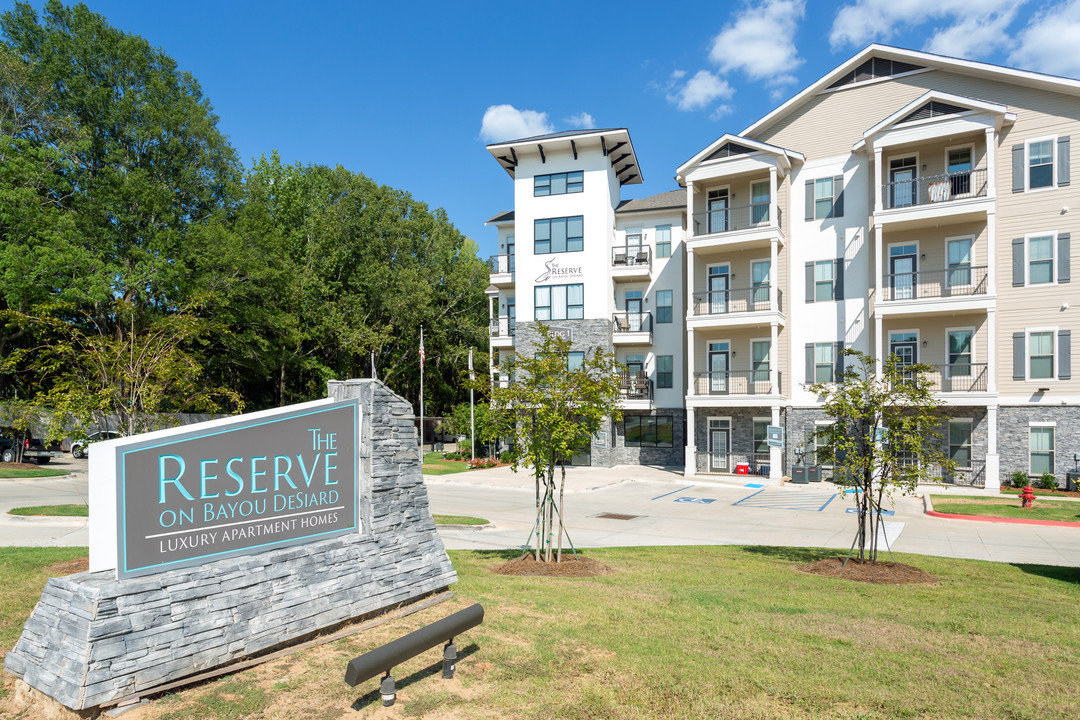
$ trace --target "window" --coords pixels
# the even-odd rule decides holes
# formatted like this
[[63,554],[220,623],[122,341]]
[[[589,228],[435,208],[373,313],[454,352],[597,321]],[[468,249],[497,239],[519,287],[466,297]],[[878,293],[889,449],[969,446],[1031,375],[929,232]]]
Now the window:
[[669,355],[657,356],[656,362],[657,376],[657,388],[673,388],[673,356]]
[[971,191],[972,147],[967,147],[947,150],[947,162],[949,181],[950,196],[954,197],[968,195]]
[[815,291],[814,298],[816,302],[827,301],[833,299],[833,275],[834,261],[830,260],[816,262],[814,267],[815,275]]
[[568,285],[536,286],[534,290],[535,320],[553,320],[580,319],[584,318],[583,299],[583,284]]
[[656,237],[655,241],[656,245],[656,258],[667,258],[671,256],[671,226],[669,225],[655,227]]
[[770,453],[770,449],[767,442],[767,431],[770,421],[762,419],[755,419],[753,422],[753,440],[754,454],[757,456],[764,456],[768,457]]
[[754,225],[765,224],[769,222],[770,194],[770,184],[768,181],[751,183],[751,200],[752,204],[751,213],[751,220]]
[[755,305],[762,304],[767,306],[769,302],[770,264],[769,260],[757,261],[752,263],[752,303]]
[[1028,143],[1028,189],[1034,189],[1054,186],[1054,166],[1053,162],[1054,140],[1050,139]]
[[1054,282],[1054,236],[1028,237],[1028,285],[1048,283]]
[[948,283],[949,287],[971,285],[971,238],[960,238],[948,241],[947,247],[948,263]]
[[1055,470],[1054,454],[1055,440],[1055,427],[1029,427],[1029,436],[1030,460],[1029,462],[1030,475],[1037,476],[1047,473],[1053,474]]
[[814,382],[833,382],[834,355],[834,345],[831,343],[816,343],[814,346]]
[[1030,332],[1028,339],[1029,357],[1029,371],[1028,378],[1035,379],[1054,379],[1054,356],[1053,349],[1054,335],[1053,331]]
[[813,219],[825,219],[834,217],[834,178],[822,178],[814,180],[814,212]]
[[950,420],[949,425],[949,459],[953,461],[958,468],[967,468],[971,467],[972,451],[972,420]]
[[581,369],[584,363],[585,355],[584,351],[571,351],[567,353],[567,370],[571,372],[576,371]]
[[767,340],[756,340],[752,342],[752,360],[753,382],[769,382],[770,351],[771,341]]
[[534,224],[534,254],[542,254],[583,251],[583,216],[570,217],[536,220]]
[[660,290],[656,291],[657,323],[671,323],[673,320],[672,295],[673,290]]
[[625,446],[630,447],[652,447],[669,448],[673,447],[673,418],[669,416],[624,416],[624,426]]
[[642,242],[642,228],[640,227],[626,228],[626,244],[629,253],[633,253],[640,249]]
[[948,371],[950,377],[966,377],[972,375],[972,344],[973,330],[969,329],[962,330],[951,330],[947,332],[948,360]]
[[534,197],[574,193],[583,193],[583,171],[543,175],[534,176]]

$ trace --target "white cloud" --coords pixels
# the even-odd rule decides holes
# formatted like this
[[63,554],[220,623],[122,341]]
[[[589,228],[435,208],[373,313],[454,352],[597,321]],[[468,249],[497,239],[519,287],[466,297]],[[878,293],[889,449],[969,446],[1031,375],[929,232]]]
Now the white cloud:
[[734,91],[728,83],[707,70],[700,70],[675,92],[667,95],[668,100],[675,103],[680,110],[686,111],[702,109],[719,99],[725,99],[731,96]]
[[1032,17],[1029,23],[1018,35],[1015,48],[1009,57],[1009,62],[1019,67],[1052,74],[1080,77],[1080,54],[1076,51],[1080,42],[1080,0],[1069,0],[1056,6],[1043,9]]
[[572,116],[566,119],[565,122],[571,126],[577,128],[591,129],[597,127],[594,118],[588,112],[583,112]]
[[891,41],[899,34],[932,21],[945,21],[945,25],[934,28],[933,33],[923,47],[929,51],[961,57],[985,57],[1008,42],[1007,27],[1013,20],[1018,9],[1026,0],[889,0],[857,0],[839,11],[834,20],[829,38],[833,50],[847,46],[860,47],[874,41]]
[[723,28],[713,40],[710,57],[723,74],[739,69],[752,80],[766,81],[770,84],[786,84],[794,81],[793,70],[803,63],[795,46],[795,37],[799,21],[805,16],[805,0],[766,0],[760,4],[748,7],[737,14],[734,21]]
[[491,106],[485,111],[480,132],[480,137],[487,142],[499,142],[545,134],[554,132],[554,128],[548,120],[547,114],[531,110],[519,110],[508,104]]

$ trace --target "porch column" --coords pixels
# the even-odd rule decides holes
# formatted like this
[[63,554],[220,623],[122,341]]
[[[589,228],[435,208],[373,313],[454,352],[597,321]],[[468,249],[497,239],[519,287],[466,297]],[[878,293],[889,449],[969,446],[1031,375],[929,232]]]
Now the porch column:
[[996,213],[991,209],[987,215],[987,293],[996,296]]
[[883,208],[883,167],[882,169],[883,155],[882,148],[875,145],[874,152],[874,192],[875,212],[880,212]]
[[985,131],[987,166],[987,195],[991,198],[996,198],[996,182],[995,178],[996,156],[996,132],[994,127],[987,127]]
[[688,180],[686,184],[687,218],[687,226],[686,235],[687,239],[692,238],[696,235],[694,223],[694,183]]
[[778,359],[779,361],[778,336],[778,323],[774,321],[770,325],[769,373],[770,389],[770,394],[775,395],[781,395],[781,390],[779,380]]
[[686,411],[687,415],[687,419],[684,460],[684,477],[693,477],[696,473],[696,443],[695,420],[695,412],[693,407],[687,407]]
[[[778,484],[782,483],[783,472],[782,468],[783,448],[769,447],[770,459],[770,468],[769,481]],[[774,426],[780,426],[780,406],[775,404],[771,407],[771,424]],[[785,438],[783,442],[787,443],[789,439]]]
[[[778,175],[775,165],[770,167],[770,205],[769,212],[770,224],[777,227],[781,226],[778,211],[777,188],[778,184],[777,175]],[[775,268],[775,257],[772,264]]]
[[[882,373],[883,346],[883,339],[882,318],[878,308],[884,298],[885,289],[887,284],[884,279],[883,230],[881,224],[875,224],[874,231],[874,252],[875,256],[874,271],[875,276],[872,285],[875,289],[874,298],[875,336],[875,370],[878,375]],[[880,158],[880,151],[876,151],[876,157]]]
[[1000,461],[997,446],[998,405],[988,405],[987,410],[988,447],[985,460],[984,481],[986,490],[1000,491]]
[[996,308],[992,306],[987,309],[987,392],[992,393],[997,393],[996,380],[997,371],[996,358]]
[[769,293],[770,301],[770,308],[773,312],[777,312],[781,309],[778,303],[779,284],[778,261],[778,247],[779,239],[775,235],[771,238],[770,245],[770,267],[769,271],[770,283]]

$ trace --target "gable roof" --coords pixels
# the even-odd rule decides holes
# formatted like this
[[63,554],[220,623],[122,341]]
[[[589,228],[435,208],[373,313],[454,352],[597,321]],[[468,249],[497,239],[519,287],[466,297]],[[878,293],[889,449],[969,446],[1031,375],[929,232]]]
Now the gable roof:
[[[924,72],[935,69],[949,70],[963,74],[1080,96],[1080,81],[1073,79],[940,55],[879,44],[871,44],[848,60],[817,80],[787,101],[746,128],[740,135],[747,136],[760,132],[794,110],[819,92],[827,89],[844,75],[853,71],[871,57],[878,57],[922,66],[925,68],[911,72]],[[837,91],[860,84],[856,83],[850,86],[844,86]]]
[[938,102],[953,106],[963,111],[967,110],[984,112],[995,116],[995,121],[1000,131],[1001,124],[1007,124],[1015,121],[1016,115],[1008,111],[1007,107],[1001,104],[984,101],[936,90],[930,90],[899,109],[863,133],[863,138],[854,145],[853,151],[859,151],[872,137],[889,128],[907,121],[908,116],[930,103]]
[[798,152],[755,140],[743,135],[738,136],[726,133],[678,167],[676,171],[676,180],[681,183],[687,172],[695,166],[709,160],[712,155],[729,143],[747,148],[753,151],[767,153],[778,157],[785,169],[790,169],[792,162],[802,162],[806,159],[803,154]]

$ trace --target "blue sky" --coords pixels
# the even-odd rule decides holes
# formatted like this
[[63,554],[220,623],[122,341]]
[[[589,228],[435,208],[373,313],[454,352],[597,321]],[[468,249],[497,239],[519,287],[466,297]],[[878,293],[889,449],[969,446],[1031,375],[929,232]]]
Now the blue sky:
[[[642,197],[674,188],[675,168],[724,132],[738,132],[872,41],[1080,78],[1080,0],[846,0],[760,0],[726,3],[589,2],[524,4],[503,2],[433,3],[206,0],[89,0],[86,4],[117,28],[140,35],[173,57],[199,80],[243,162],[276,149],[287,162],[340,165],[411,193],[433,207],[444,207],[455,226],[478,243],[483,258],[494,252],[495,230],[483,221],[512,205],[512,182],[485,150],[485,143],[538,133],[588,127],[628,127],[642,166],[645,184],[628,188],[625,197]],[[0,0],[0,11],[13,7],[13,0]]]

